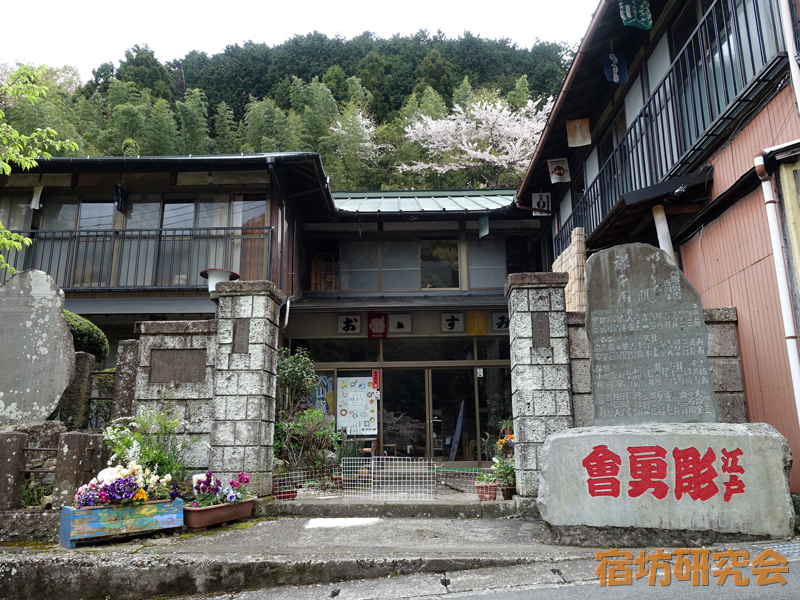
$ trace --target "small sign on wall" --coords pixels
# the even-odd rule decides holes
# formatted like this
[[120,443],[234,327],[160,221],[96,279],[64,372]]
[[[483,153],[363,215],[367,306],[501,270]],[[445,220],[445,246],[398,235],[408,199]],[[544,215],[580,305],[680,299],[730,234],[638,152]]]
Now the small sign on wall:
[[509,317],[507,312],[492,312],[492,333],[507,333],[509,329]]
[[547,160],[551,183],[567,182],[571,181],[568,162],[566,158],[560,158],[556,159],[549,159]]
[[373,370],[372,373],[372,380],[373,384],[372,386],[373,390],[377,390],[376,391],[380,389],[380,371],[378,370]]
[[465,328],[464,323],[464,313],[441,313],[441,331],[447,333],[464,332]]
[[367,326],[368,338],[387,338],[387,315],[384,313],[368,313],[368,322]]
[[361,324],[360,319],[360,315],[338,315],[338,328],[337,330],[339,334],[356,334],[360,333]]
[[467,333],[470,335],[486,335],[486,311],[467,311],[466,315],[467,325]]
[[411,314],[394,314],[389,316],[388,331],[393,334],[400,333],[411,333],[412,329]]

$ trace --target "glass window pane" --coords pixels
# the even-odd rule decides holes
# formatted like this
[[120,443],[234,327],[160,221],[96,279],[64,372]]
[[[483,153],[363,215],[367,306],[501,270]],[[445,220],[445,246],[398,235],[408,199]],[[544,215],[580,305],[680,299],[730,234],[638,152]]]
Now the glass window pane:
[[458,240],[422,240],[420,244],[421,270],[421,288],[455,288],[459,287],[458,260]]
[[416,290],[420,288],[419,269],[419,241],[384,241],[381,245],[382,290],[400,290],[411,289]]
[[262,227],[266,226],[266,197],[254,195],[236,195],[234,198],[232,214],[231,226],[236,227]]
[[30,208],[30,204],[31,200],[30,196],[9,196],[0,198],[0,221],[7,230],[25,230],[30,228],[32,212]]
[[42,213],[41,230],[72,230],[76,228],[77,212],[77,198],[73,197],[48,197],[42,200]]
[[197,200],[197,227],[205,228],[218,227],[228,227],[228,215],[230,204],[230,198],[228,194],[205,194],[199,196]]
[[505,241],[504,237],[499,236],[492,238],[486,238],[468,241],[469,285],[470,289],[487,288],[503,288],[505,284],[506,274]]
[[453,360],[473,360],[473,337],[449,337],[447,338],[388,338],[384,340],[384,361],[430,361]]
[[415,369],[413,370],[384,370],[381,388],[383,409],[382,418],[383,447],[389,456],[426,457],[427,438],[425,383],[425,369]]
[[349,339],[320,339],[292,340],[291,347],[292,351],[299,347],[306,348],[312,361],[317,362],[377,362],[379,355],[379,340],[366,338],[351,338]]
[[341,243],[341,269],[340,274],[342,290],[378,290],[378,253],[379,249],[378,242],[346,241]]
[[192,228],[194,224],[194,202],[176,202],[174,203],[166,203],[164,207],[162,227],[167,229],[178,228]]
[[442,370],[432,369],[431,374],[431,412],[433,447],[433,458],[441,460],[477,460],[474,373],[473,369],[454,369]]
[[504,368],[484,368],[484,376],[478,379],[479,407],[481,430],[481,446],[482,460],[490,460],[498,451],[496,443],[501,433],[497,424],[502,420],[513,417],[511,394],[511,386],[510,367]]
[[114,209],[114,202],[81,202],[80,215],[78,225],[78,229],[113,229]]
[[156,195],[139,195],[129,197],[126,213],[126,229],[155,229],[159,227],[160,198]]
[[479,336],[477,339],[477,352],[479,360],[510,360],[510,348],[509,337],[505,336]]

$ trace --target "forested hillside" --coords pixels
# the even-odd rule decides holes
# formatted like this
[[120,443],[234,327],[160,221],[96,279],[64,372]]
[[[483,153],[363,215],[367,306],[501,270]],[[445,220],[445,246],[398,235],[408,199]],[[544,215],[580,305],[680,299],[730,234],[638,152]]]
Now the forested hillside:
[[[84,83],[70,67],[46,70],[42,82],[50,92],[36,104],[0,98],[9,123],[26,134],[40,127],[51,127],[77,144],[75,155],[158,155],[290,151],[319,151],[334,190],[462,188],[516,186],[539,137],[548,108],[548,99],[557,93],[572,55],[569,49],[556,43],[538,42],[530,49],[519,48],[505,40],[488,40],[466,33],[456,41],[422,31],[412,36],[381,39],[366,33],[349,41],[316,33],[296,37],[275,47],[250,42],[211,56],[194,50],[179,60],[161,64],[147,45],[131,47],[117,65],[107,61],[93,70],[93,79]],[[0,80],[14,69],[0,65]]]

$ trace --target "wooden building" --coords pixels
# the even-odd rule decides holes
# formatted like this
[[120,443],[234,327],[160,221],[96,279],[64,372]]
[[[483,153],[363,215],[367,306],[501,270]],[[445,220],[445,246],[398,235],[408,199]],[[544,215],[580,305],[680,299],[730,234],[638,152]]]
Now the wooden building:
[[[623,25],[617,2],[601,2],[568,74],[515,202],[526,207],[543,192],[551,194],[554,216],[549,225],[555,269],[571,272],[571,307],[582,311],[582,266],[590,253],[619,243],[646,242],[668,250],[702,296],[704,308],[735,306],[739,316],[738,332],[749,421],[770,423],[788,438],[796,456],[800,451],[798,416],[800,381],[796,324],[800,304],[798,292],[800,234],[796,177],[800,164],[800,123],[797,106],[800,70],[796,61],[796,7],[788,0],[650,0],[651,30]],[[587,118],[591,133],[583,146],[569,146],[567,134],[568,122]],[[566,159],[570,180],[554,182],[547,160]],[[792,492],[800,492],[800,465],[794,464],[791,480]]]

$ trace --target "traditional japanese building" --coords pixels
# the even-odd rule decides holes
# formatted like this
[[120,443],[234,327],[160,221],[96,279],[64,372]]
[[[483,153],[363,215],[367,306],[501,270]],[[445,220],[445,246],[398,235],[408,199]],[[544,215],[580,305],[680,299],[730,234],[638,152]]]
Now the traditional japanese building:
[[32,239],[33,244],[8,258],[17,269],[35,268],[48,272],[66,293],[66,308],[92,320],[106,332],[112,345],[111,366],[118,341],[133,338],[135,321],[213,319],[216,310],[200,272],[209,268],[228,269],[246,280],[268,279],[279,285],[288,298],[281,312],[281,336],[285,346],[307,348],[320,377],[313,401],[351,431],[375,441],[376,451],[399,456],[429,456],[441,460],[478,464],[481,439],[489,432],[495,442],[498,421],[511,417],[507,304],[502,292],[507,273],[546,270],[551,241],[542,228],[545,213],[519,210],[513,206],[514,190],[351,193],[331,194],[317,154],[288,153],[238,156],[55,158],[28,172],[13,172],[0,188],[0,222]]
[[[556,258],[551,269],[569,272],[568,310],[584,310],[583,267],[588,254],[623,242],[648,242],[669,252],[702,296],[704,308],[735,306],[738,312],[738,336],[749,421],[770,423],[789,439],[795,453],[799,452],[800,363],[797,344],[799,237],[797,183],[800,131],[797,104],[800,71],[796,58],[796,5],[790,0],[652,0],[648,2],[625,2],[634,12],[621,11],[617,2],[601,2],[573,62],[516,199],[518,205],[531,207],[544,194],[549,194],[556,214],[546,225]],[[792,490],[800,493],[800,467],[792,470]]]

